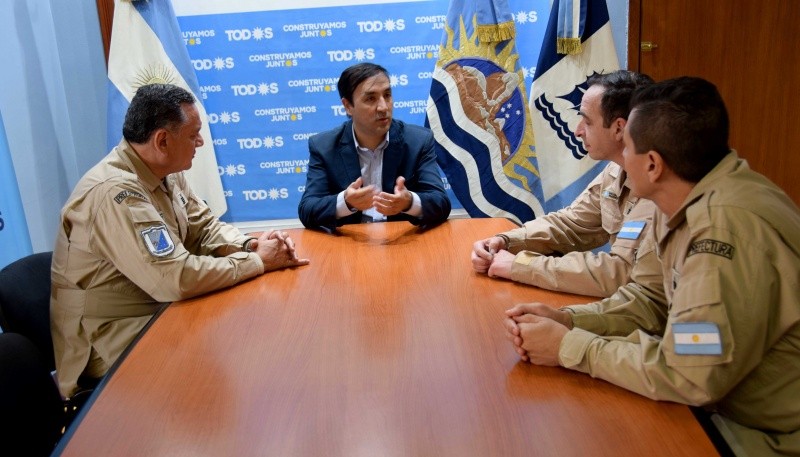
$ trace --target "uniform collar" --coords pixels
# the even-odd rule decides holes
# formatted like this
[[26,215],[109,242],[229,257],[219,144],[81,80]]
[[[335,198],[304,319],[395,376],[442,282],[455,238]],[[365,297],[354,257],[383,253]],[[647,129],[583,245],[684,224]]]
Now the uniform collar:
[[[149,168],[142,160],[130,144],[123,138],[115,149],[122,160],[128,164],[130,168],[134,171],[140,180],[151,193],[158,187],[162,186],[162,182]],[[168,175],[166,179],[170,177]]]
[[608,171],[608,175],[613,178],[613,181],[617,195],[621,195],[623,187],[628,187],[629,189],[628,183],[627,176],[623,168],[615,162],[609,162],[607,167]]
[[618,201],[622,198],[626,198],[634,204],[639,199],[635,197],[629,197],[630,189],[628,182],[627,175],[621,166],[614,162],[609,162],[605,170],[600,173],[606,173],[612,180],[609,182],[604,179],[609,184],[602,189],[603,195],[617,200]]
[[735,150],[731,150],[719,163],[696,184],[687,196],[679,209],[667,220],[667,225],[670,230],[673,229],[684,222],[686,218],[686,210],[705,195],[710,192],[715,185],[717,180],[728,175],[736,169],[739,165],[740,160]]

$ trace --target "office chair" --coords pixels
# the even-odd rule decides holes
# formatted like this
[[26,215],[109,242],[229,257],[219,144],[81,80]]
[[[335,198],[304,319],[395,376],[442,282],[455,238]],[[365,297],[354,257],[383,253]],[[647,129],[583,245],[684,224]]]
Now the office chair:
[[50,311],[51,271],[52,252],[43,252],[24,257],[8,265],[0,271],[0,327],[6,332],[18,333],[25,336],[34,343],[42,355],[50,371],[55,370],[52,339],[49,322]]
[[4,424],[0,429],[0,449],[3,455],[16,456],[49,456],[60,438],[64,422],[64,407],[58,389],[42,356],[35,345],[23,335],[12,333],[0,333],[0,410]]

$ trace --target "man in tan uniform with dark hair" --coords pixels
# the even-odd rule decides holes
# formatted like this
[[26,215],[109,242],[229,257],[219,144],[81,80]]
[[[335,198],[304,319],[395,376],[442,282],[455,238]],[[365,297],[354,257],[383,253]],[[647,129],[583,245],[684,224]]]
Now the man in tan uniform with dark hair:
[[[648,397],[705,407],[736,456],[800,455],[800,219],[800,210],[782,190],[753,170],[728,147],[728,115],[724,104],[714,85],[699,78],[681,78],[659,82],[635,94],[625,137],[625,165],[633,194],[652,199],[661,211],[654,222],[659,258],[650,257],[635,263],[632,282],[604,301],[556,310],[542,304],[517,305],[507,312],[506,326],[509,337],[524,360],[543,365],[559,365],[590,374]],[[664,292],[649,286],[659,279]]]
[[[611,161],[569,207],[526,222],[522,227],[478,241],[473,245],[472,260],[474,269],[489,276],[509,279],[547,289],[594,296],[609,296],[629,281],[631,268],[637,251],[642,255],[653,250],[652,240],[645,240],[646,227],[651,223],[655,207],[652,202],[631,195],[625,172],[622,168],[623,132],[628,117],[630,96],[636,88],[653,82],[648,76],[624,70],[594,76],[588,80],[589,87],[582,97],[579,112],[581,119],[576,130],[591,159]],[[590,251],[611,242],[610,252],[595,253]]]
[[178,86],[155,84],[139,88],[128,109],[123,128],[123,140],[102,161],[83,176],[62,211],[52,268],[51,324],[59,385],[62,395],[68,399],[79,389],[79,380],[102,377],[164,303],[187,298],[236,284],[270,270],[307,264],[309,260],[297,258],[292,240],[281,232],[264,233],[258,238],[248,237],[216,218],[190,188],[182,172],[190,168],[196,150],[204,141],[200,134],[201,122],[193,95]]

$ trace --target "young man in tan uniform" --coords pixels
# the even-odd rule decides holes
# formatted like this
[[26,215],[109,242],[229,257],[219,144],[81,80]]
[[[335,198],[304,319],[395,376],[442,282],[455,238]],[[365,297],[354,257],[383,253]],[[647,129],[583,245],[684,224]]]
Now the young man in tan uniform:
[[[652,199],[662,212],[654,223],[659,256],[638,261],[633,272],[634,283],[621,288],[615,295],[601,302],[555,310],[543,304],[518,305],[507,312],[506,329],[522,358],[537,364],[562,366],[582,371],[654,399],[701,405],[715,414],[711,417],[736,455],[800,455],[800,257],[800,210],[782,190],[754,171],[728,147],[728,120],[726,108],[714,85],[699,78],[680,78],[655,84],[634,96],[632,112],[625,135],[625,165],[634,194]],[[664,291],[649,287],[660,276]]]
[[[651,223],[655,207],[652,202],[631,195],[626,174],[622,167],[623,133],[629,111],[628,106],[632,92],[639,87],[653,82],[648,76],[622,70],[615,72],[590,78],[580,106],[581,120],[576,130],[591,159],[611,161],[569,207],[529,221],[519,228],[476,242],[473,247],[472,260],[474,269],[489,276],[509,279],[547,289],[594,296],[608,296],[629,281],[632,264],[637,250],[652,252],[653,242],[645,240],[646,229]],[[610,242],[610,252],[590,252]]]
[[52,273],[51,321],[59,388],[66,399],[79,389],[79,378],[99,378],[104,374],[163,304],[227,287],[274,269],[307,264],[309,260],[297,258],[292,240],[280,232],[264,233],[258,239],[244,236],[235,228],[220,221],[192,191],[182,172],[190,168],[197,147],[204,143],[200,133],[201,122],[193,95],[177,86],[156,84],[139,88],[127,112],[123,128],[124,139],[97,165],[83,176],[63,209],[53,258]]

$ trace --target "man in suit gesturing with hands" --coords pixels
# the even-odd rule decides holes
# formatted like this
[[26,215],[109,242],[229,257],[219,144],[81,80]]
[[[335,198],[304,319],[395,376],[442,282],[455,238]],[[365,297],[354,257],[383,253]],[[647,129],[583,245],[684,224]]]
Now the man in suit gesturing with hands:
[[447,220],[451,206],[443,187],[437,166],[432,133],[426,128],[408,124],[392,118],[392,91],[387,70],[377,64],[361,63],[346,69],[339,78],[338,90],[349,119],[340,126],[309,138],[309,161],[306,187],[298,208],[299,218],[306,227],[331,231],[344,224],[401,220],[425,227],[433,226]]

